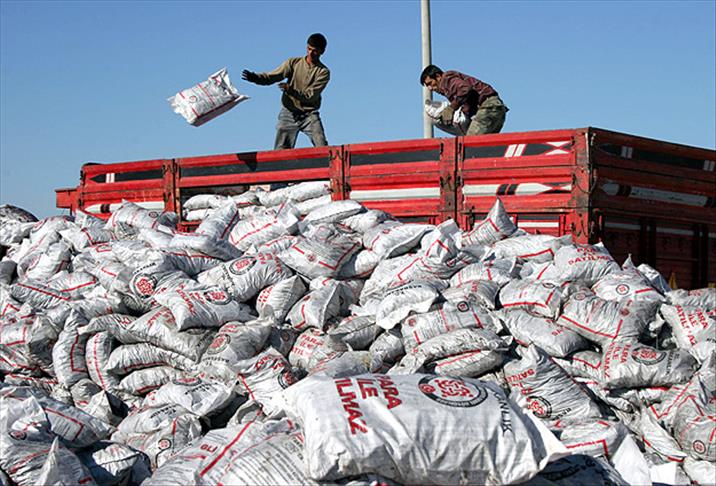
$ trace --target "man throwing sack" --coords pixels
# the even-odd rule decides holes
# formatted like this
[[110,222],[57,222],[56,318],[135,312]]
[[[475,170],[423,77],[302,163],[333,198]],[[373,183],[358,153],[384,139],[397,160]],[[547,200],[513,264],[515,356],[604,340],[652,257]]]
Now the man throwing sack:
[[421,72],[420,83],[433,91],[443,95],[449,100],[450,104],[441,114],[441,121],[448,126],[452,123],[455,110],[461,109],[467,117],[471,117],[471,122],[467,131],[467,135],[476,135],[494,133],[499,133],[503,126],[508,109],[499,97],[497,91],[490,85],[478,79],[456,71],[443,71],[435,65],[429,65]]
[[321,93],[329,82],[330,76],[329,70],[319,59],[325,51],[328,42],[322,34],[314,33],[307,38],[307,56],[290,58],[273,71],[265,73],[255,73],[244,69],[242,79],[260,85],[269,85],[280,82],[278,86],[283,91],[282,100],[282,108],[278,116],[274,149],[294,149],[299,131],[305,133],[311,140],[313,146],[326,146],[327,142],[319,113],[321,101]]

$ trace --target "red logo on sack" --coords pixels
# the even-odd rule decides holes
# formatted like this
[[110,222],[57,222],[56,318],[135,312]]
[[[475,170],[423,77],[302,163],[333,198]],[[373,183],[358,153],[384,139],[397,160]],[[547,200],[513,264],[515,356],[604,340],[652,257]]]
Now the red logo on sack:
[[626,295],[629,291],[629,286],[625,284],[619,284],[615,289],[616,293],[620,294],[621,295]]
[[284,389],[292,385],[297,382],[295,377],[291,370],[287,370],[278,375],[278,381],[280,386]]
[[223,304],[228,303],[229,297],[227,293],[223,291],[219,290],[211,290],[204,293],[205,298],[210,302],[218,304]]
[[215,354],[220,352],[227,347],[230,341],[230,337],[225,334],[218,334],[212,342],[208,348],[207,353],[211,354]]
[[429,398],[443,405],[463,408],[476,406],[485,401],[487,397],[487,391],[482,387],[458,378],[431,376],[426,376],[419,381],[418,389]]
[[657,364],[665,358],[666,353],[651,348],[645,347],[641,347],[633,350],[631,354],[632,358],[639,363],[649,365]]
[[533,412],[537,417],[542,418],[549,418],[552,414],[552,408],[550,402],[545,399],[541,397],[536,397],[532,396],[527,398],[527,408]]
[[309,252],[306,256],[307,260],[310,262],[314,262],[316,260],[316,256],[314,254],[310,253]]
[[695,452],[699,454],[702,454],[706,452],[706,450],[705,446],[703,442],[699,440],[697,440],[693,442],[692,447]]
[[134,283],[134,287],[136,291],[140,296],[147,297],[151,296],[154,292],[157,284],[157,280],[154,276],[150,275],[141,275],[136,279]]
[[20,440],[25,440],[27,436],[25,432],[16,430],[12,430],[8,433],[13,439]]
[[196,378],[192,377],[181,377],[173,380],[172,380],[174,384],[181,385],[194,385],[200,383],[200,380]]
[[252,258],[242,258],[237,260],[232,264],[230,265],[229,269],[232,273],[236,274],[240,274],[244,272],[250,268],[255,264],[255,260]]
[[166,439],[161,439],[158,443],[158,448],[161,450],[165,450],[170,448],[171,446],[171,442],[170,440],[165,438]]

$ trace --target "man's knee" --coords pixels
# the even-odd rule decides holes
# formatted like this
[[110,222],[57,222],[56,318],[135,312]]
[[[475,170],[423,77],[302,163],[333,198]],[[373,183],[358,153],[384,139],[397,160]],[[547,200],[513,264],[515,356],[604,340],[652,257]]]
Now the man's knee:
[[489,110],[492,112],[486,113],[478,113],[471,122],[468,128],[467,135],[478,135],[495,133],[499,133],[504,125],[505,117],[505,112],[502,110]]
[[274,150],[291,149],[295,147],[296,140],[297,136],[297,131],[294,133],[293,131],[279,128],[277,128],[274,146]]
[[309,136],[314,146],[326,146],[328,145],[324,130],[320,117],[317,113],[313,113],[315,114],[310,115],[310,119],[305,131]]

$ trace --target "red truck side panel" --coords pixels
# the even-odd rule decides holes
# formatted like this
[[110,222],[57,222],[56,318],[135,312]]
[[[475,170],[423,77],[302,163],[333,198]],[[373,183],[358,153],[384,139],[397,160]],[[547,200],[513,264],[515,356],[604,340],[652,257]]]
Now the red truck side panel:
[[[334,199],[357,199],[370,208],[383,209],[404,220],[437,223],[453,217],[465,230],[484,217],[499,196],[519,227],[529,232],[555,235],[572,234],[578,243],[604,241],[619,262],[631,254],[634,263],[649,263],[681,287],[701,287],[716,282],[716,198],[716,152],[591,128],[356,144],[342,146],[244,153],[83,166],[78,189],[57,189],[57,206],[74,211],[79,208],[106,217],[124,198],[152,208],[158,205],[181,214],[182,203],[192,195],[207,192],[240,192],[251,186],[315,180],[331,180]],[[181,220],[181,228],[191,228],[197,224]]]

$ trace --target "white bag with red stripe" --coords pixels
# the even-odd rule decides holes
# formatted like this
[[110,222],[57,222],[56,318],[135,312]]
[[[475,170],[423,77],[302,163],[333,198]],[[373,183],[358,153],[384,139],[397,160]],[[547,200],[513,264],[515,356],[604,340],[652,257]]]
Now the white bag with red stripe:
[[497,297],[499,293],[500,289],[499,285],[493,281],[485,280],[473,280],[462,284],[451,286],[441,292],[443,298],[449,302],[458,303],[462,301],[466,301],[472,304],[479,305],[491,310],[495,309]]
[[438,375],[477,378],[497,369],[503,364],[505,358],[502,352],[480,349],[458,354],[433,361],[425,366],[426,371]]
[[339,315],[341,306],[341,284],[337,281],[330,281],[327,285],[312,291],[296,302],[288,314],[286,318],[296,330],[302,331],[307,327],[314,327],[322,330],[325,326],[328,320]]
[[243,479],[245,484],[254,483],[258,484],[262,474],[273,472],[277,474],[276,478],[263,484],[305,484],[305,476],[301,473],[302,465],[288,470],[282,455],[296,453],[302,458],[300,442],[291,447],[274,447],[264,440],[274,434],[295,431],[296,426],[286,419],[281,422],[254,420],[234,426],[212,430],[161,465],[148,480],[144,482],[144,486],[194,486],[214,484],[239,484],[239,481],[225,482],[228,474],[238,466],[237,462],[243,455],[243,451],[255,450],[260,441],[270,446],[270,452],[266,452],[259,459],[252,455],[250,464],[242,463],[238,473],[253,474],[250,479]]
[[504,368],[506,379],[512,391],[511,397],[522,407],[531,411],[538,417],[547,421],[552,421],[567,418],[577,419],[602,418],[602,412],[587,390],[574,382],[566,372],[552,360],[550,356],[536,346],[531,346],[522,350],[522,359],[507,363]]
[[625,264],[625,270],[618,272],[612,272],[600,278],[592,287],[593,292],[601,298],[608,300],[621,300],[625,298],[629,298],[635,300],[647,300],[661,302],[665,300],[664,296],[652,286],[648,279],[632,266],[630,267]]
[[[414,350],[409,350],[397,366],[391,369],[390,374],[407,374],[419,372],[432,361],[438,361],[442,359],[476,351],[507,352],[509,342],[496,335],[492,330],[470,327],[455,330],[432,338],[422,344]],[[480,369],[479,372],[485,372],[495,366],[501,365],[501,360],[493,359],[497,356],[490,355],[487,362],[475,357],[475,361],[483,361],[487,369]]]
[[450,279],[451,286],[455,286],[476,280],[485,280],[495,282],[501,287],[508,283],[519,276],[520,266],[515,258],[508,258],[506,259],[494,259],[470,264],[461,270]]
[[197,234],[203,235],[222,240],[227,239],[233,227],[239,220],[238,210],[233,200],[229,199],[224,203],[209,214],[200,224],[196,230]]
[[600,382],[601,386],[608,389],[625,388],[644,388],[652,386],[667,386],[687,382],[692,376],[696,367],[696,360],[686,350],[676,349],[662,351],[643,344],[630,341],[613,340],[604,350],[601,371],[602,378]]
[[263,289],[293,275],[292,271],[273,254],[269,253],[261,253],[254,255],[247,255],[220,265],[200,274],[197,279],[201,284],[220,287],[227,291],[231,297],[241,302],[248,301]]
[[52,327],[43,315],[35,315],[26,320],[15,320],[11,318],[6,322],[0,324],[0,345],[7,346],[9,355],[19,354],[27,358],[28,362],[41,367],[47,374],[53,374],[52,367],[53,360],[52,353],[52,348],[58,337],[58,331]]
[[262,216],[256,216],[248,218],[242,217],[240,221],[234,226],[229,235],[229,242],[242,251],[246,251],[253,246],[257,246],[283,235],[291,235],[296,232],[300,214],[298,210],[291,204],[285,204],[276,211],[272,211]]
[[189,123],[194,126],[199,126],[231,109],[249,97],[238,92],[231,82],[226,68],[222,68],[208,77],[208,79],[178,93],[167,99],[173,111],[181,116]]
[[669,292],[667,296],[669,301],[672,305],[691,306],[700,307],[712,311],[716,310],[716,288],[702,288],[704,289],[686,290],[680,289]]
[[369,277],[375,268],[377,267],[381,260],[381,256],[370,250],[363,250],[356,253],[343,265],[339,274],[339,277],[344,278],[364,278]]
[[115,234],[110,230],[99,227],[91,227],[89,228],[70,228],[60,231],[62,238],[71,244],[76,251],[79,252],[90,246],[102,243],[106,243],[115,240],[116,238]]
[[716,354],[712,354],[685,385],[672,386],[659,404],[652,405],[648,410],[674,437],[683,451],[687,453],[692,459],[709,461],[713,463],[716,459],[716,437],[713,432],[716,419],[716,403],[713,398],[716,394]]
[[144,406],[153,406],[167,404],[176,404],[188,411],[200,417],[206,417],[218,414],[229,405],[234,398],[233,387],[220,382],[207,380],[187,374],[173,378],[145,398]]
[[570,235],[559,237],[548,235],[531,235],[516,236],[498,241],[493,244],[492,249],[497,259],[518,258],[526,262],[542,263],[552,261],[557,251],[563,246],[572,242],[572,236]]
[[189,211],[199,209],[216,209],[222,207],[227,202],[228,198],[225,196],[217,194],[198,194],[191,197],[182,204],[182,208],[186,211]]
[[226,291],[217,287],[196,285],[192,288],[175,288],[155,297],[159,304],[169,308],[172,312],[178,329],[182,331],[192,328],[218,328],[231,321],[246,322],[256,317],[249,306],[232,299]]
[[260,292],[256,300],[256,309],[260,318],[272,318],[277,322],[282,322],[292,307],[299,299],[305,295],[307,288],[300,276],[296,275],[279,282],[266,288]]
[[175,227],[178,221],[177,215],[172,212],[163,212],[146,209],[130,201],[123,200],[121,206],[113,212],[106,224],[105,228],[114,230],[122,223],[138,228],[147,228],[167,230],[169,233]]
[[425,282],[413,282],[388,289],[382,299],[378,302],[375,314],[376,318],[376,324],[384,329],[388,330],[393,328],[411,313],[423,313],[427,312],[440,295],[438,291],[432,284]]
[[522,309],[529,310],[539,315],[553,319],[556,319],[559,315],[561,303],[561,288],[556,284],[549,282],[537,282],[521,280],[513,280],[501,289],[499,299],[504,309]]
[[669,305],[663,304],[659,310],[660,314],[669,325],[679,347],[689,351],[701,362],[707,360],[716,350],[716,309],[708,310],[704,308],[678,305]]
[[87,327],[80,332],[97,332],[103,330],[107,330],[118,340],[125,344],[148,343],[180,354],[194,361],[199,361],[201,356],[213,339],[213,333],[205,329],[191,329],[180,332],[170,309],[160,307],[148,312],[139,318],[135,319],[130,316],[124,316],[115,314],[93,319]]
[[311,227],[305,236],[299,236],[294,244],[286,250],[279,254],[279,258],[287,265],[297,272],[311,279],[319,277],[335,277],[340,273],[341,269],[355,253],[361,249],[360,241],[356,238],[339,230],[333,225],[320,224]]
[[116,342],[113,336],[108,332],[100,332],[90,337],[87,341],[85,356],[87,368],[90,378],[105,391],[114,391],[119,384],[120,381],[117,376],[109,372],[107,364],[112,351],[116,347]]
[[461,244],[462,248],[478,245],[489,246],[496,242],[509,237],[517,231],[517,227],[507,213],[500,199],[496,197],[496,201],[484,220],[475,224],[472,230],[462,233]]
[[171,351],[146,343],[139,343],[137,344],[125,344],[120,346],[113,350],[107,364],[107,370],[117,375],[125,375],[130,373],[135,370],[157,366],[167,365],[180,370],[189,371],[193,370],[197,363],[178,353]]
[[152,469],[158,468],[193,441],[201,437],[202,429],[200,418],[188,412],[183,411],[173,418],[171,422],[149,433],[130,434],[116,433],[112,439],[142,452],[148,457]]
[[160,365],[147,368],[140,369],[133,371],[122,379],[117,387],[120,390],[133,395],[140,396],[144,396],[174,379],[179,378],[182,374],[182,372],[170,366],[164,366]]
[[210,257],[216,258],[223,261],[227,261],[242,256],[242,251],[235,247],[225,239],[193,233],[191,234],[184,234],[176,233],[164,247],[171,247],[184,249]]
[[658,308],[659,303],[644,301],[639,302],[628,299],[617,301],[603,300],[587,289],[582,289],[573,294],[564,305],[557,323],[579,334],[585,338],[604,347],[608,346],[613,339],[637,341],[653,319]]
[[200,372],[210,378],[216,378],[228,384],[235,384],[237,371],[236,363],[253,357],[262,349],[271,332],[271,321],[257,320],[245,323],[231,322],[221,327],[218,333],[203,355],[199,367]]
[[435,226],[424,224],[405,224],[395,221],[387,221],[366,231],[363,236],[363,244],[365,248],[371,250],[382,258],[389,258],[399,256],[409,251],[419,245],[422,238],[426,233],[432,230]]
[[18,282],[10,286],[10,293],[13,298],[20,302],[29,304],[32,308],[39,309],[49,309],[71,300],[70,295],[59,291],[53,288],[31,279],[27,279],[21,282]]
[[310,327],[304,331],[298,336],[293,345],[289,354],[288,359],[293,366],[306,370],[310,370],[320,361],[325,358],[334,354],[338,350],[346,350],[345,346],[330,339],[328,335],[318,328]]
[[578,334],[557,324],[554,320],[529,310],[519,309],[500,311],[500,318],[510,333],[521,346],[527,347],[533,344],[541,348],[551,356],[563,358],[575,352],[589,348],[590,344],[587,340]]
[[50,485],[81,484],[91,486],[97,484],[87,468],[73,452],[67,449],[60,443],[59,438],[55,437],[48,452],[36,484]]
[[305,201],[330,195],[331,191],[331,182],[328,180],[321,180],[317,181],[308,181],[292,185],[288,187],[288,196],[289,200],[300,203]]
[[298,379],[286,358],[271,347],[253,358],[236,363],[237,375],[239,379],[237,389],[242,391],[250,399],[260,404],[264,414],[269,417],[280,415],[286,410],[287,406],[283,390],[298,381]]
[[475,328],[486,329],[496,332],[502,327],[491,313],[485,309],[465,301],[454,303],[446,303],[440,308],[430,312],[411,315],[404,319],[401,324],[401,328],[404,346],[407,352],[416,351],[420,345],[437,336],[462,328]]
[[302,223],[304,227],[309,224],[334,223],[365,211],[365,209],[359,202],[352,200],[339,200],[315,209],[306,215]]
[[50,286],[67,295],[73,300],[80,300],[84,298],[93,298],[92,293],[99,282],[94,276],[87,272],[74,270],[73,272],[62,271],[54,275],[48,282]]
[[366,211],[344,219],[339,223],[359,233],[364,233],[376,226],[388,220],[393,220],[392,216],[384,211],[372,209]]
[[535,475],[551,460],[566,452],[562,445],[534,418],[521,412],[495,385],[474,380],[428,375],[389,376],[366,374],[347,378],[311,376],[288,389],[286,393],[292,415],[297,417],[305,432],[305,460],[307,477],[315,480],[330,481],[366,473],[376,473],[402,483],[415,484],[505,484],[525,481]]
[[604,276],[614,272],[619,272],[620,268],[603,244],[599,243],[593,245],[564,245],[556,252],[552,267],[543,278],[559,281],[580,281],[586,285],[591,286]]
[[68,388],[84,378],[88,378],[89,376],[85,358],[86,346],[89,336],[85,334],[79,334],[78,327],[88,324],[88,322],[81,314],[73,310],[68,317],[65,323],[63,330],[59,333],[58,338],[52,349],[53,366],[58,382]]

